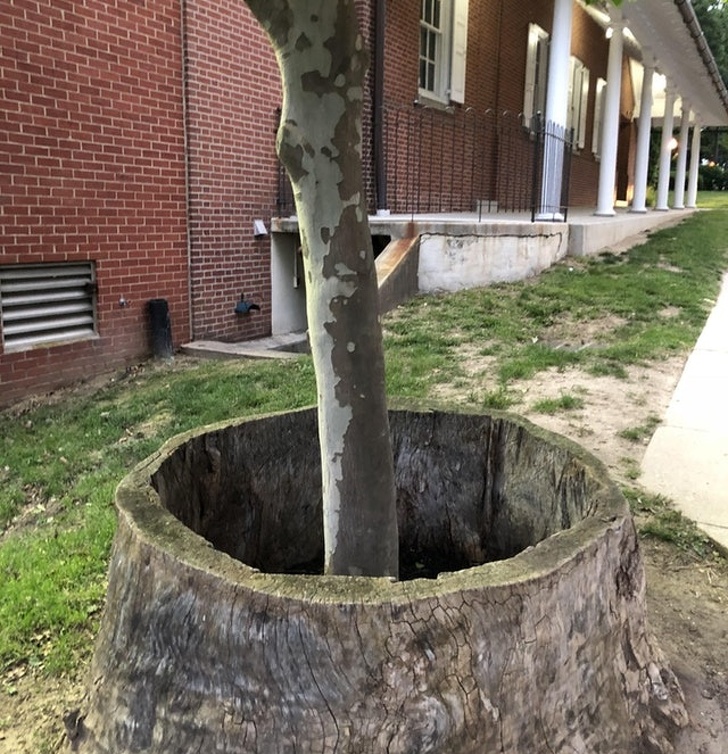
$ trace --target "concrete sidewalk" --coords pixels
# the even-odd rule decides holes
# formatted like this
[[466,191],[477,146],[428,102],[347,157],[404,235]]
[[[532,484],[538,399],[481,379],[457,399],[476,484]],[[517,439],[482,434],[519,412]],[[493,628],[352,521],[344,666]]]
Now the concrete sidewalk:
[[696,522],[703,531],[724,548],[728,549],[728,275],[725,275],[718,300],[695,347],[686,364],[663,421],[652,438],[642,462],[641,484],[649,491],[660,493],[671,499],[681,512]]

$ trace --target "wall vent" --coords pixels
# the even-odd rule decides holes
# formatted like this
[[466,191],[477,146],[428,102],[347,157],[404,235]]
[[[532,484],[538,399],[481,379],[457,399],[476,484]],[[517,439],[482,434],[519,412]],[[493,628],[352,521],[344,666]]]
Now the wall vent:
[[93,263],[66,263],[0,267],[0,321],[2,325],[2,340],[5,351],[24,350],[39,345],[47,345],[92,337],[96,334],[96,294],[95,271]]

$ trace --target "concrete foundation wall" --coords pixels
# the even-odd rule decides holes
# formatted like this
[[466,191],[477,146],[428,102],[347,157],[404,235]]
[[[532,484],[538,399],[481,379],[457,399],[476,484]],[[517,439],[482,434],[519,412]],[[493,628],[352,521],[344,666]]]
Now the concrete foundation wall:
[[497,283],[519,280],[536,274],[547,268],[566,255],[568,244],[568,226],[564,223],[535,223],[527,225],[521,224],[511,226],[506,224],[477,228],[444,229],[440,232],[422,234],[420,241],[419,288],[421,292],[454,291]]
[[300,241],[297,233],[271,233],[271,333],[275,335],[306,330],[307,324],[305,282],[302,257],[299,251]]

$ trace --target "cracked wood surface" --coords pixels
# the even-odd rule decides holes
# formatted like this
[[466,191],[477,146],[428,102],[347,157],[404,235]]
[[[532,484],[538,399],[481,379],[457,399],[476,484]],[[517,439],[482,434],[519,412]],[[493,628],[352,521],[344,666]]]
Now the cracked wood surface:
[[[470,554],[478,541],[484,558],[490,534],[505,528],[508,515],[520,524],[522,553],[433,579],[394,582],[384,579],[263,573],[221,552],[169,513],[171,509],[207,534],[234,525],[213,526],[212,519],[223,515],[208,492],[231,491],[222,507],[255,513],[244,526],[252,541],[268,541],[281,520],[304,527],[316,505],[301,484],[294,495],[280,495],[307,475],[316,413],[310,410],[249,421],[184,436],[137,469],[118,489],[120,524],[112,555],[107,605],[92,670],[93,680],[80,750],[89,754],[139,752],[312,753],[465,754],[671,752],[670,736],[686,721],[679,688],[645,626],[643,569],[634,528],[626,505],[598,462],[563,440],[509,418],[395,411],[391,420],[399,486],[414,507],[419,489],[424,508],[420,512],[401,509],[403,537],[445,507],[417,546],[426,549],[438,528],[450,546]],[[279,562],[300,559],[287,542],[305,535],[288,529]],[[285,443],[290,449],[277,475],[268,464]],[[468,488],[472,498],[455,501]]]

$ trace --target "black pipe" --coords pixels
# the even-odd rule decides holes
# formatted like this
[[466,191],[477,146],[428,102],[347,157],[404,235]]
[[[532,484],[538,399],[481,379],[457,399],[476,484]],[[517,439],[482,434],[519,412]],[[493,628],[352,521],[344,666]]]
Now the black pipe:
[[168,303],[166,299],[157,298],[149,300],[148,305],[148,315],[149,319],[151,340],[153,355],[158,358],[170,359],[173,355],[173,346],[171,324]]
[[375,9],[374,62],[373,93],[373,144],[377,209],[387,209],[387,182],[385,166],[384,139],[384,59],[386,8],[386,0],[377,0]]

